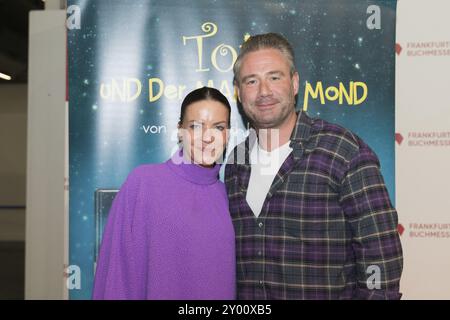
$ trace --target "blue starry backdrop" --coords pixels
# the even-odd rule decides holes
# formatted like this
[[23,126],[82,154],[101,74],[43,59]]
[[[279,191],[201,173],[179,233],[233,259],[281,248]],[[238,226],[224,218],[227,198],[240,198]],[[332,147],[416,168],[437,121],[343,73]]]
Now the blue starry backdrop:
[[220,89],[232,102],[232,126],[234,130],[228,150],[243,139],[246,123],[241,117],[234,97],[232,66],[242,42],[250,35],[268,32],[280,32],[289,39],[296,51],[296,63],[301,79],[297,108],[305,110],[310,116],[322,118],[348,128],[364,139],[380,158],[383,174],[392,200],[394,200],[394,96],[395,30],[396,1],[328,0],[267,1],[207,0],[185,1],[179,0],[69,0],[67,16],[69,99],[69,168],[70,188],[69,263],[81,267],[81,288],[70,289],[70,299],[90,299],[93,285],[96,251],[99,239],[96,227],[97,196],[105,190],[118,190],[132,169],[143,163],[157,163],[165,161],[177,149],[176,130],[181,102],[188,92],[200,86],[207,85]]

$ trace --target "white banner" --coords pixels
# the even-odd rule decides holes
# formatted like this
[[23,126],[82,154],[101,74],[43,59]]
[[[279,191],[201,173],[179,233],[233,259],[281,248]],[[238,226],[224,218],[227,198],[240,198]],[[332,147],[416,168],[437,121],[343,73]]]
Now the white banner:
[[450,186],[450,97],[450,21],[447,16],[450,11],[450,1],[446,0],[399,0],[397,15],[396,108],[396,202],[399,215],[399,226],[404,252],[404,271],[401,284],[404,299],[450,299],[450,278],[446,275],[450,269]]

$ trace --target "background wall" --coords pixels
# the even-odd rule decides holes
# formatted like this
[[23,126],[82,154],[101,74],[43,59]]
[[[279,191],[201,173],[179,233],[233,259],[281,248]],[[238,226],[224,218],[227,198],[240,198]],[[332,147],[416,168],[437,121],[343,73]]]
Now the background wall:
[[23,288],[24,282],[24,257],[25,223],[26,145],[27,121],[27,84],[6,84],[2,83],[0,87],[0,260],[2,264],[2,272],[0,272],[0,299],[9,298],[23,298],[24,292]]
[[[26,147],[27,117],[27,84],[2,84],[0,87],[0,188],[0,206],[25,206],[25,195]],[[19,208],[15,209],[2,209],[0,212],[0,241],[24,241],[24,208]]]
[[67,263],[67,225],[65,188],[66,152],[66,80],[66,45],[65,10],[31,11],[30,18],[30,26],[28,98],[27,167],[27,189],[26,246],[26,260],[25,287],[27,299],[63,299],[67,291],[65,287],[64,267]]

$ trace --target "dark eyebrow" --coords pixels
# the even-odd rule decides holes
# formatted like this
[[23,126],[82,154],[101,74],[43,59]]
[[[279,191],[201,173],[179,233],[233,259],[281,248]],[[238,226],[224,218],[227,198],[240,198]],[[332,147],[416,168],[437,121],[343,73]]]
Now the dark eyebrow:
[[228,123],[225,121],[222,121],[218,122],[212,124],[215,125],[226,123],[224,124]]
[[[275,71],[271,71],[266,74],[271,75],[280,75],[284,76],[285,75],[283,71],[279,70],[273,70]],[[248,76],[243,77],[241,81],[244,82],[250,78],[255,77],[256,77],[256,74],[249,74],[251,75],[246,75]]]
[[[187,122],[196,122],[202,124],[204,124],[204,122],[200,120],[191,120]],[[228,122],[226,121],[218,121],[220,122],[213,123],[213,125],[221,124],[225,124]]]

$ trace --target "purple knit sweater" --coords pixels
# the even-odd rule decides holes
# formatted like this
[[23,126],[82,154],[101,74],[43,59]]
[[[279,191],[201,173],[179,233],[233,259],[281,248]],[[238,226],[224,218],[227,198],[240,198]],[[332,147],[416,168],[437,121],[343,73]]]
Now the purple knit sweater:
[[219,164],[210,169],[183,162],[182,150],[165,163],[138,166],[128,177],[114,200],[104,232],[96,271],[93,295],[93,299],[235,299],[235,247],[234,232],[228,209],[228,202],[224,184],[218,180]]

